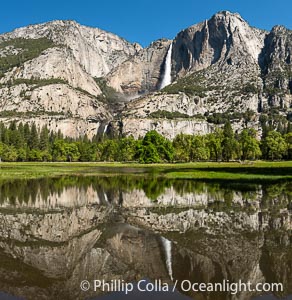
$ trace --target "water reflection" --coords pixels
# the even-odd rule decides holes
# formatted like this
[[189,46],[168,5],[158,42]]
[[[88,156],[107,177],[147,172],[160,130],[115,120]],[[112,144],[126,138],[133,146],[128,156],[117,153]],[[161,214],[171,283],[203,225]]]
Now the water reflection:
[[274,205],[277,209],[290,207],[292,202],[292,182],[287,181],[279,182],[273,184],[229,183],[208,183],[200,181],[186,180],[174,180],[157,177],[139,177],[119,176],[97,177],[67,176],[56,178],[46,178],[34,180],[8,180],[0,182],[0,206],[3,207],[23,208],[27,207],[45,209],[53,209],[58,208],[83,206],[89,204],[116,204],[128,207],[164,206],[211,206],[215,209],[222,209],[222,206],[251,206],[265,208],[270,208]]
[[[90,177],[69,176],[65,177],[36,180],[5,181],[0,183],[0,290],[9,298],[8,294],[27,299],[122,299],[120,295],[104,295],[101,290],[84,292],[80,291],[80,282],[85,279],[91,282],[96,279],[103,279],[107,281],[120,279],[128,282],[136,282],[144,277],[152,281],[159,279],[170,284],[175,280],[181,282],[186,279],[192,282],[221,282],[225,279],[231,282],[277,282],[283,283],[285,289],[284,293],[274,293],[273,297],[279,298],[287,296],[292,293],[292,281],[291,194],[291,182],[284,182],[265,185],[232,183],[234,184],[197,182],[151,177],[128,177],[124,176]],[[179,289],[175,299],[248,299],[259,296],[253,293],[243,292],[236,295],[225,293],[205,293],[183,292]],[[171,299],[172,295],[155,295],[161,298]],[[141,294],[134,299],[143,299]]]

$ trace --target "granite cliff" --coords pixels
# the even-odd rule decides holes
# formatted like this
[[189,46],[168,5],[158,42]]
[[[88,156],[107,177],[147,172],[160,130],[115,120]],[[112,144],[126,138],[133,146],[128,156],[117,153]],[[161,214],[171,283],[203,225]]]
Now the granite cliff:
[[[143,48],[136,43],[132,44],[113,34],[99,29],[82,26],[73,21],[56,21],[17,29],[13,32],[0,35],[0,96],[1,118],[6,124],[13,120],[35,122],[39,127],[47,123],[52,130],[60,130],[66,135],[74,137],[86,134],[91,137],[110,123],[114,129],[125,134],[137,137],[144,134],[150,129],[154,129],[171,139],[180,132],[191,134],[206,134],[221,124],[212,117],[227,114],[231,117],[234,128],[239,130],[244,126],[249,126],[257,129],[261,133],[261,116],[265,115],[284,126],[291,117],[292,94],[292,69],[291,64],[292,42],[292,31],[280,26],[275,26],[270,32],[251,27],[240,15],[224,11],[216,14],[209,19],[179,32],[173,40],[161,39]],[[161,89],[161,85],[166,69],[170,69],[171,84]],[[166,56],[170,54],[170,66],[166,67]]]

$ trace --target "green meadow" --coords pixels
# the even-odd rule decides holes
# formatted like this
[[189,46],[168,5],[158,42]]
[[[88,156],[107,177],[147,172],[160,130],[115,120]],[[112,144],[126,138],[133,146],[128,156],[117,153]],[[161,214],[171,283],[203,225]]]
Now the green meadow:
[[122,175],[129,176],[133,175],[146,176],[161,176],[169,178],[208,180],[244,180],[251,181],[280,180],[288,180],[292,179],[292,161],[271,162],[259,161],[254,162],[241,163],[235,162],[218,162],[181,163],[175,164],[149,164],[127,163],[78,163],[34,162],[0,163],[0,179],[26,179],[33,178],[52,177],[68,175],[115,175]]

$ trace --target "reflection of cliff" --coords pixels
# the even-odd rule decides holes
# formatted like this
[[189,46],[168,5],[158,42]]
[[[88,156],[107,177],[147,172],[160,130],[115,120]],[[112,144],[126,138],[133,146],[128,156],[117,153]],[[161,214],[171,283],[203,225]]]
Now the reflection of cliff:
[[165,254],[162,248],[161,240],[159,236],[149,231],[140,229],[126,224],[122,225],[121,224],[116,227],[116,231],[112,237],[108,238],[106,243],[108,251],[115,257],[127,264],[131,269],[136,270],[137,274],[142,277],[168,279],[168,273],[165,258]]
[[[0,242],[0,246],[5,253],[9,253],[12,257],[16,257],[25,263],[41,271],[46,276],[50,278],[66,278],[72,271],[75,267],[76,263],[93,247],[100,234],[100,230],[94,230],[83,235],[79,238],[74,238],[66,242],[60,243],[46,242],[42,241],[38,242],[30,242],[23,243],[16,241]],[[68,258],[68,260],[63,258]]]
[[140,208],[126,209],[124,212],[124,216],[129,223],[134,223],[149,228],[161,231],[170,231],[185,232],[192,229],[203,229],[207,233],[213,234],[222,232],[226,233],[241,232],[246,230],[251,231],[277,229],[292,230],[292,218],[291,213],[287,210],[283,210],[277,214],[273,215],[267,212],[256,211],[252,210],[251,212],[243,210],[236,212],[234,210],[218,211],[201,209],[185,208],[184,209],[171,207],[169,208]]
[[[87,279],[91,281],[101,278],[109,281],[113,279],[122,279],[129,282],[134,281],[145,276],[151,278],[168,278],[167,270],[159,236],[147,231],[127,225],[103,225],[98,227],[104,228],[102,237],[100,229],[94,229],[94,218],[87,219],[93,223],[91,230],[71,239],[68,235],[68,240],[56,242],[42,240],[36,241],[34,236],[28,237],[24,243],[18,239],[2,238],[0,245],[0,290],[21,296],[27,299],[84,299],[79,287],[81,281]],[[52,223],[48,224],[48,229],[56,226],[52,218]],[[101,292],[89,293],[85,296],[93,296]],[[19,229],[21,224],[18,223]]]
[[[232,282],[238,282],[240,279],[244,282],[250,281],[254,283],[264,282],[264,276],[259,267],[258,262],[261,254],[261,250],[256,240],[238,236],[229,237],[226,241],[221,238],[207,236],[207,237],[196,240],[196,245],[191,245],[189,249],[183,248],[179,249],[174,259],[174,277],[181,282],[186,279],[192,282],[202,282],[221,283],[225,278]],[[189,294],[195,299],[232,299],[231,295],[225,292],[219,293],[198,293],[190,292]],[[233,299],[249,299],[248,293],[241,292]],[[187,272],[181,272],[182,268],[188,270]]]
[[[273,248],[267,246],[274,237],[269,234],[255,233],[248,232],[242,235],[215,236],[211,235],[197,236],[192,242],[190,238],[183,240],[178,234],[172,236],[179,239],[180,248],[176,250],[173,258],[174,262],[174,277],[180,281],[188,279],[194,282],[222,282],[225,278],[232,282],[237,282],[241,279],[244,283],[250,281],[254,285],[260,282],[266,282],[270,283],[277,282],[283,283],[285,290],[282,294],[278,293],[278,296],[283,296],[291,294],[292,288],[291,284],[292,280],[292,274],[291,270],[292,264],[291,256],[292,244],[286,246],[275,244]],[[195,299],[250,299],[252,295],[247,292],[242,292],[234,296],[224,293],[208,293],[188,293]]]
[[262,254],[260,262],[260,266],[263,271],[266,275],[267,282],[283,282],[286,290],[290,291],[290,295],[292,290],[292,238],[291,231],[285,231],[281,232],[274,230],[267,235],[265,241],[265,245]]
[[44,213],[36,211],[29,211],[25,213],[20,211],[10,212],[12,211],[0,211],[0,242],[4,239],[16,240],[22,243],[29,242],[61,242],[65,242],[74,237],[82,235],[88,230],[92,230],[93,226],[103,223],[111,212],[111,207],[84,206],[76,209],[68,209],[61,211],[53,211]]
[[[27,234],[25,242],[18,240],[16,234],[12,240],[6,236],[1,239],[0,248],[0,290],[23,296],[27,299],[84,299],[85,296],[91,297],[101,293],[81,293],[79,286],[81,280],[86,279],[90,281],[101,278],[106,280],[121,279],[130,282],[146,277],[153,280],[161,277],[166,282],[170,282],[167,257],[161,237],[149,231],[125,224],[115,223],[97,224],[93,215],[88,218],[88,223],[92,222],[92,227],[87,227],[85,222],[84,230],[79,229],[80,234],[62,241],[42,241],[36,242],[35,236]],[[172,277],[180,281],[188,279],[194,282],[222,282],[224,278],[234,282],[239,280],[256,282],[283,282],[288,291],[292,292],[291,251],[291,232],[284,225],[276,230],[277,235],[270,234],[270,230],[273,226],[274,217],[270,217],[269,223],[271,227],[261,230],[252,229],[238,232],[236,224],[232,234],[230,227],[226,233],[223,227],[215,234],[208,234],[199,228],[186,232],[183,236],[179,233],[165,233],[168,239],[173,241],[170,254],[171,259]],[[232,297],[225,294],[190,294],[195,299],[250,299],[248,295],[243,293]],[[48,229],[56,226],[54,219],[47,223]],[[22,228],[19,220],[14,228]],[[104,214],[104,221],[110,216]]]
[[[289,195],[278,188],[277,195],[271,185],[269,194],[259,188],[255,189],[253,198],[248,196],[243,191],[233,190],[229,193],[218,185],[199,184],[188,182],[184,185],[166,185],[162,194],[145,183],[142,189],[137,188],[137,182],[127,189],[119,184],[111,189],[104,182],[111,183],[107,177],[103,183],[93,178],[86,178],[86,183],[68,180],[64,189],[59,185],[59,181],[53,182],[54,187],[49,191],[40,187],[53,186],[34,182],[32,192],[37,191],[31,202],[11,202],[8,196],[12,189],[1,189],[6,193],[0,209],[0,291],[21,296],[28,300],[43,299],[79,300],[101,295],[101,291],[84,293],[80,291],[80,282],[85,279],[91,281],[98,279],[112,280],[120,279],[130,283],[146,277],[152,280],[161,278],[165,282],[171,283],[171,278],[180,280],[188,279],[194,282],[222,282],[224,278],[236,283],[238,280],[255,282],[282,282],[286,290],[283,295],[292,294],[292,243],[291,232],[292,228],[291,213],[287,208]],[[247,293],[242,293],[235,296],[224,294],[198,294],[188,293],[194,299],[222,300],[220,299],[241,300],[250,299],[251,295]],[[274,206],[272,211],[265,208],[272,202]],[[220,200],[221,194],[225,194],[225,198]],[[156,195],[151,201],[150,195]]]
[[[284,211],[278,214],[260,213],[228,212],[207,212],[203,210],[195,210],[191,209],[181,212],[165,212],[161,214],[144,209],[127,210],[128,221],[139,224],[145,228],[150,228],[161,231],[167,231],[169,236],[174,242],[173,272],[174,278],[180,281],[188,279],[194,282],[222,282],[225,278],[232,282],[237,282],[241,279],[244,283],[250,281],[254,284],[261,282],[276,282],[283,283],[285,290],[284,295],[291,294],[292,288],[291,284],[292,280],[292,238],[291,234],[292,224],[290,211]],[[206,293],[200,295],[188,293],[196,299],[251,299],[246,292],[232,297],[226,293],[213,295]],[[179,232],[184,231],[183,235]]]

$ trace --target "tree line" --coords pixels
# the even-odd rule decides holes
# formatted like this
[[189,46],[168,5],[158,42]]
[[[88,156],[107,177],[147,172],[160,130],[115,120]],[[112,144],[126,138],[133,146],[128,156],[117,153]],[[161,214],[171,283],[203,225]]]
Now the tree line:
[[95,136],[91,141],[86,136],[75,139],[64,137],[60,131],[56,133],[48,130],[47,125],[37,129],[36,124],[20,123],[13,122],[7,127],[0,121],[0,157],[2,161],[52,161],[65,162],[78,161],[82,162],[101,161],[116,161],[120,162],[135,161],[142,163],[175,162],[212,161],[251,160],[262,159],[271,160],[292,159],[292,131],[290,126],[285,132],[279,132],[275,130],[265,131],[260,142],[256,137],[256,131],[251,128],[245,128],[240,133],[234,132],[229,121],[226,122],[223,128],[218,128],[212,133],[204,135],[195,135],[179,134],[171,141],[159,134],[154,130],[150,131],[143,137],[135,140],[132,136],[128,137],[110,138],[106,135],[102,136]]

